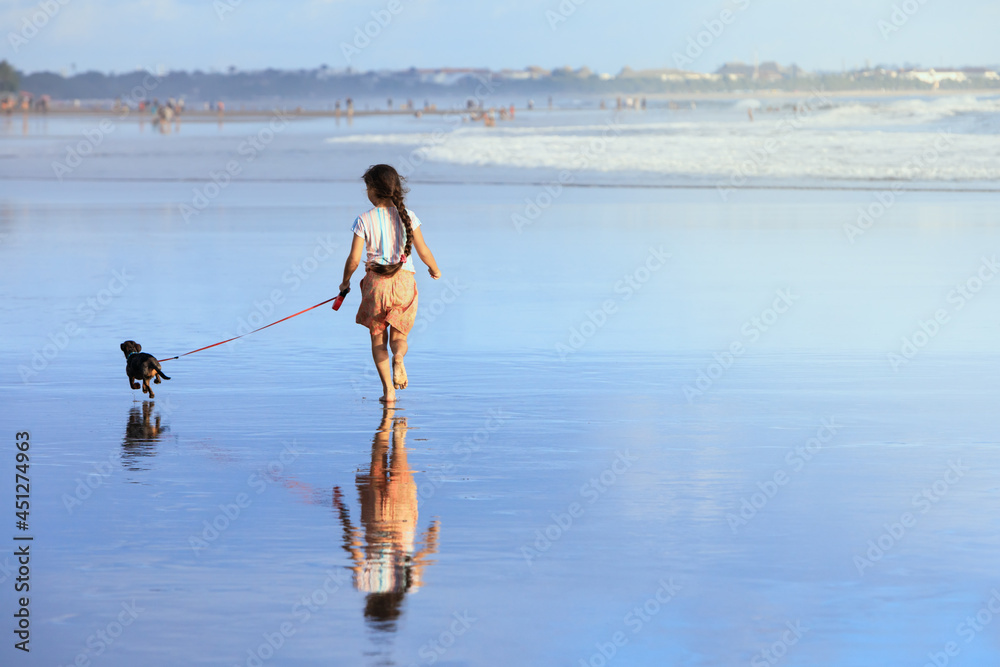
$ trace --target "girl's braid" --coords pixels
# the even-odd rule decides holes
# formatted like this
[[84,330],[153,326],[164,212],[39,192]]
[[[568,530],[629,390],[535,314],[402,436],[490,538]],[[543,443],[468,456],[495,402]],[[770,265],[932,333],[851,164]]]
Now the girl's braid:
[[409,257],[412,249],[412,224],[409,216],[404,204],[402,188],[397,188],[393,190],[392,201],[402,222],[405,232],[406,237],[405,244],[403,251],[403,256],[400,261],[405,263],[405,258]]

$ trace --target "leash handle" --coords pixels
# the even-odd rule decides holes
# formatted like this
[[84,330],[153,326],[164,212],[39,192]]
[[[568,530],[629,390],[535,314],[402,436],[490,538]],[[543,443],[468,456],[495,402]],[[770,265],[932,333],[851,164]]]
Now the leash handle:
[[350,286],[341,291],[338,296],[334,300],[332,309],[336,311],[339,310],[346,296],[350,291]]

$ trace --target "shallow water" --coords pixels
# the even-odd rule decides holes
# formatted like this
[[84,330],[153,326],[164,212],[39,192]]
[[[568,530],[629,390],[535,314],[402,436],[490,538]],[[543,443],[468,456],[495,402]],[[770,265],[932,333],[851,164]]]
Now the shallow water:
[[[923,664],[955,641],[959,664],[992,664],[1000,653],[993,611],[1000,493],[993,412],[1000,390],[994,341],[1000,318],[991,261],[997,244],[996,194],[907,193],[860,236],[845,231],[875,199],[870,191],[739,191],[726,202],[705,190],[567,189],[519,231],[515,218],[542,192],[538,186],[415,185],[410,198],[447,280],[418,275],[421,309],[407,361],[412,383],[391,415],[380,409],[364,331],[353,322],[356,292],[336,314],[326,306],[231,344],[163,364],[169,376],[149,403],[127,387],[120,342],[131,337],[162,359],[217,341],[332,297],[363,193],[355,183],[233,183],[188,222],[180,210],[196,183],[117,184],[102,178],[60,184],[9,178],[1,183],[0,427],[6,439],[2,497],[13,497],[14,432],[31,431],[32,651],[27,659],[3,643],[4,664],[70,664],[80,656],[105,665],[522,664],[834,665]],[[13,579],[5,568],[1,602],[13,614]],[[190,155],[180,162],[186,174],[201,166]],[[964,621],[981,613],[978,631]]]
[[[254,119],[207,122],[183,119],[169,126],[155,126],[134,112],[84,116],[7,116],[0,120],[0,175],[10,178],[88,180],[112,178],[131,181],[180,180],[205,182],[232,162],[237,180],[262,182],[351,181],[374,160],[390,162],[420,183],[557,183],[578,186],[693,186],[739,190],[746,187],[873,187],[893,183],[904,188],[971,189],[995,191],[1000,168],[996,157],[1000,139],[1000,97],[951,95],[909,98],[828,98],[814,91],[785,99],[702,102],[698,107],[670,109],[657,103],[645,111],[557,110],[519,111],[515,118],[488,129],[455,107],[439,115],[301,119],[277,110]],[[510,104],[499,90],[485,105]],[[751,123],[746,106],[757,107]]]

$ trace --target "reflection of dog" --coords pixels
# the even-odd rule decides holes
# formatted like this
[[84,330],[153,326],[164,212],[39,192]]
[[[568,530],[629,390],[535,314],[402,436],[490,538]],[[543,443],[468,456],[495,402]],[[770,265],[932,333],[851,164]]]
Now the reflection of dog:
[[125,428],[125,434],[122,444],[122,456],[121,461],[124,468],[133,471],[148,470],[148,464],[143,463],[143,459],[156,455],[156,443],[169,428],[165,425],[161,426],[161,418],[159,414],[154,415],[154,402],[143,400],[141,408],[133,404],[129,412],[128,421]]
[[158,439],[163,431],[167,430],[167,427],[161,427],[161,418],[159,414],[153,417],[153,402],[144,400],[142,404],[141,413],[138,407],[133,407],[130,411],[126,431],[125,440],[127,445],[145,441],[153,441]]
[[127,359],[126,369],[129,380],[130,388],[135,389],[141,388],[135,382],[139,379],[142,383],[142,392],[148,394],[149,398],[154,398],[154,394],[149,384],[150,378],[155,383],[161,383],[160,377],[167,380],[171,379],[164,374],[159,362],[151,355],[141,352],[141,346],[133,341],[126,341],[120,346]]

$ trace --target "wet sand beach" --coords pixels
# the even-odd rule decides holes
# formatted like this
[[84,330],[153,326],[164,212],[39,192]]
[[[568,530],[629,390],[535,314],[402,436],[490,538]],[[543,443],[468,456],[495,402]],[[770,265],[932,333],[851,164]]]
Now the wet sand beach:
[[[540,200],[551,171],[429,161],[413,174],[409,199],[445,276],[435,283],[418,265],[420,308],[407,361],[410,383],[393,411],[382,410],[366,330],[354,323],[357,290],[338,312],[321,308],[233,343],[169,362],[152,401],[128,388],[120,342],[131,338],[161,359],[222,340],[335,296],[353,222],[366,203],[359,176],[370,163],[410,153],[381,139],[328,143],[329,136],[409,132],[390,118],[382,125],[290,130],[250,163],[238,151],[246,133],[115,136],[61,182],[50,171],[80,127],[50,124],[45,133],[6,137],[0,169],[0,429],[8,441],[2,497],[13,498],[14,434],[31,432],[31,521],[31,553],[33,645],[29,664],[177,665],[543,665],[922,664],[953,645],[965,665],[995,662],[998,458],[993,409],[1000,395],[995,340],[998,325],[996,193],[909,191],[858,233],[849,230],[878,197],[870,190],[736,190],[723,200],[715,189],[619,188],[607,173],[588,174],[608,188],[566,187]],[[0,557],[3,609],[14,609],[13,554]],[[205,189],[232,158],[244,173]],[[504,181],[493,186],[451,183],[488,177]]]

